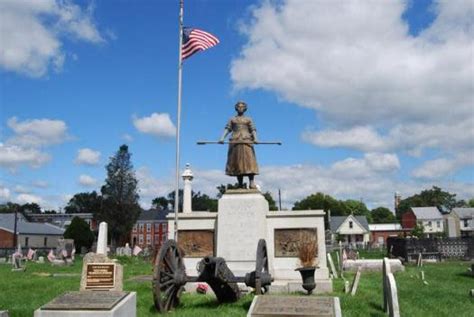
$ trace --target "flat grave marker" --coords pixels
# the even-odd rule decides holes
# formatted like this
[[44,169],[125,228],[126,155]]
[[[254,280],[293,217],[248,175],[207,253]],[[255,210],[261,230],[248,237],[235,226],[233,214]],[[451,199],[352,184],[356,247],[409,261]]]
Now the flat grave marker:
[[286,296],[272,296],[266,295],[264,296],[255,296],[250,307],[247,317],[289,317],[293,316],[318,317],[342,317],[339,299],[338,297]]

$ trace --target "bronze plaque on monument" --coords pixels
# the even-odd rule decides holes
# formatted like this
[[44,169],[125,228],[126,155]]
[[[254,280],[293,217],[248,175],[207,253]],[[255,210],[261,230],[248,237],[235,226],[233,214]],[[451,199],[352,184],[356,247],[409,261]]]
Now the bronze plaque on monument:
[[313,237],[313,235],[317,242],[317,228],[293,228],[289,229],[285,228],[286,229],[274,229],[274,241],[275,245],[274,247],[275,253],[275,257],[298,257],[298,243],[302,237],[309,235]]
[[339,298],[337,297],[287,296],[275,296],[268,295],[264,296],[255,296],[250,308],[248,316],[255,317],[293,317],[297,316],[314,317],[341,317],[341,312]]
[[115,285],[115,263],[88,263],[86,271],[86,289],[112,289]]
[[118,292],[114,291],[110,292],[101,292],[99,296],[96,292],[69,292],[62,295],[53,300],[42,307],[41,310],[110,310],[126,296],[129,292]]
[[194,258],[201,258],[207,256],[214,256],[214,230],[178,230],[178,243],[179,247],[183,249],[186,257]]

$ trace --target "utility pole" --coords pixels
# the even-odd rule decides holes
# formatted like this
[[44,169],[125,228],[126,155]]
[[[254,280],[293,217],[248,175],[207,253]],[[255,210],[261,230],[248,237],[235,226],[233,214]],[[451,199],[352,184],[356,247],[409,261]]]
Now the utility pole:
[[14,218],[14,224],[13,241],[13,248],[16,248],[17,246],[17,230],[18,212],[18,207],[15,207]]
[[279,205],[279,211],[283,210],[282,209],[281,204],[281,191],[282,190],[278,189],[278,193]]

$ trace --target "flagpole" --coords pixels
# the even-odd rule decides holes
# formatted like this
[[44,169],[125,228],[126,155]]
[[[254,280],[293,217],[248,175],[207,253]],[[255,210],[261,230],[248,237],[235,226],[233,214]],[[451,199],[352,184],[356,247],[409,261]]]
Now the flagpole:
[[176,162],[175,195],[174,214],[175,212],[174,225],[174,240],[178,242],[178,221],[179,199],[179,179],[180,145],[180,136],[181,114],[182,74],[182,51],[183,29],[183,14],[184,0],[180,0],[179,3],[180,7],[179,16],[179,49],[178,72],[178,93],[177,116],[176,139]]

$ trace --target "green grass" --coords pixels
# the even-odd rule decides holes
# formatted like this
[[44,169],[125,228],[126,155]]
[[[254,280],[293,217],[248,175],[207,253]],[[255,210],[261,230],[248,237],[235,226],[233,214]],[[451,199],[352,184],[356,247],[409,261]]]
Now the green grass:
[[[469,289],[474,288],[474,279],[465,274],[469,265],[467,262],[450,261],[436,264],[425,264],[423,268],[428,285],[424,285],[420,278],[419,269],[413,266],[407,266],[405,272],[399,272],[395,273],[402,316],[457,316],[474,316],[474,299],[468,295]],[[11,265],[0,264],[0,310],[10,310],[10,316],[32,316],[34,310],[67,291],[75,291],[79,289],[82,262],[79,258],[72,267],[52,267],[48,264],[27,263],[27,272],[11,272]],[[343,279],[334,279],[334,291],[331,295],[340,297],[343,312],[343,316],[386,316],[382,311],[382,288],[381,273],[369,273],[363,272],[357,293],[354,297],[343,293]],[[246,295],[236,303],[219,305],[213,296],[183,294],[180,307],[167,315],[172,316],[245,316],[252,300],[252,295]],[[156,316],[157,313],[153,305],[151,283],[130,280],[131,276],[150,275],[152,271],[152,265],[136,258],[119,258],[124,267],[124,290],[137,292],[137,308],[138,316]],[[77,273],[77,276],[62,277],[41,276],[37,273]],[[346,280],[352,281],[353,273],[345,273]]]

